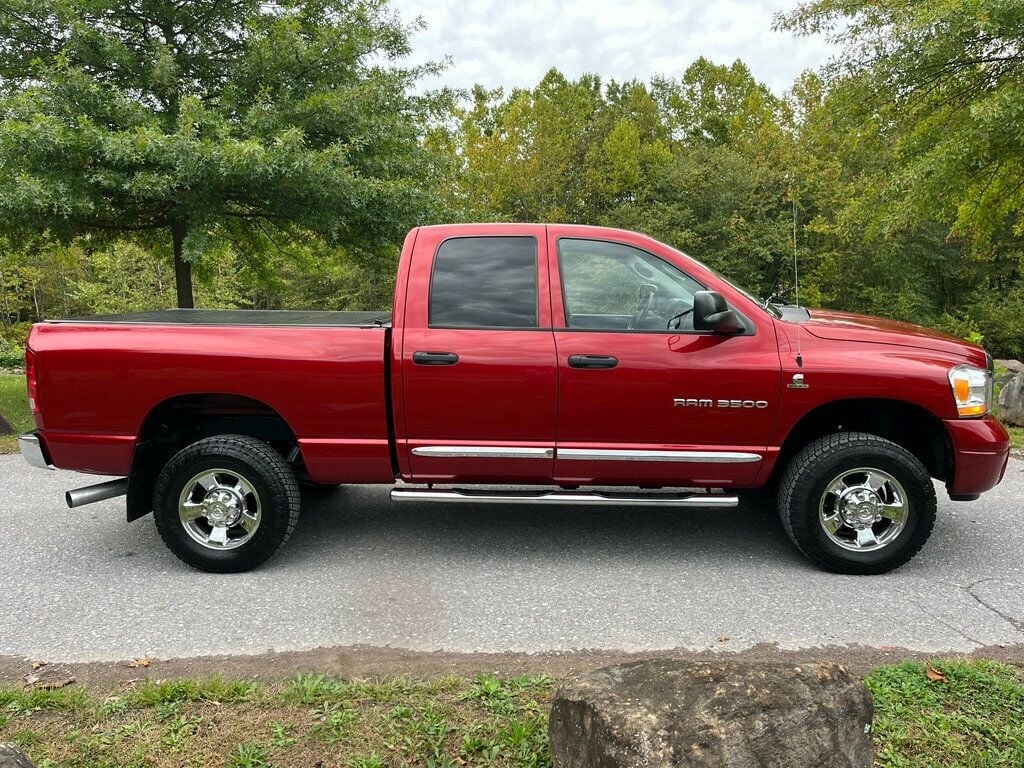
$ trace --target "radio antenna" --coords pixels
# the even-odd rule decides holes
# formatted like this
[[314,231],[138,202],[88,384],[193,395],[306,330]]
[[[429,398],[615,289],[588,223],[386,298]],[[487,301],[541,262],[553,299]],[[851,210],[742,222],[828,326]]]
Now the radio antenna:
[[[797,244],[797,224],[798,220],[797,203],[797,195],[794,190],[792,201],[793,223],[793,256],[794,286],[795,302],[798,310],[800,308],[799,285],[798,255]],[[803,360],[801,350],[801,325],[798,321],[796,332],[797,353],[796,358],[797,365],[802,368],[803,364]]]

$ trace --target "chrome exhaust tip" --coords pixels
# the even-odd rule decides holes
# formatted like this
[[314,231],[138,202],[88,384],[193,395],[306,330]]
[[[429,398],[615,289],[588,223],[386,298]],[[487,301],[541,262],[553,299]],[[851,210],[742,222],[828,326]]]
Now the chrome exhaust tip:
[[106,482],[67,491],[65,495],[66,504],[70,508],[75,508],[113,498],[126,495],[128,488],[128,478],[121,478]]

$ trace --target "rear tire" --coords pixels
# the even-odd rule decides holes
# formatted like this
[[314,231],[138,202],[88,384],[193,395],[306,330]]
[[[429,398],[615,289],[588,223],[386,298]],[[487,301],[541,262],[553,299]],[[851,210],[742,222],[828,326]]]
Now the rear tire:
[[927,469],[915,456],[897,444],[871,434],[850,432],[826,435],[806,446],[791,462],[783,475],[778,498],[780,520],[791,540],[806,557],[825,569],[838,573],[864,575],[885,573],[904,565],[924,546],[934,526],[937,506],[934,488]]
[[202,571],[225,573],[246,571],[263,563],[281,547],[294,530],[300,510],[300,492],[294,473],[284,459],[266,442],[244,435],[220,435],[201,440],[181,450],[170,459],[158,477],[154,494],[154,518],[158,532],[169,549],[182,561]]

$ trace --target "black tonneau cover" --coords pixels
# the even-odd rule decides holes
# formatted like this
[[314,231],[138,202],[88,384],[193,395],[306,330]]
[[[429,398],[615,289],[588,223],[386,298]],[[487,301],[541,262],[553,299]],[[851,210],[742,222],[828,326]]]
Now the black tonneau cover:
[[195,325],[318,326],[355,327],[390,327],[391,312],[351,311],[236,310],[172,309],[116,315],[105,315],[46,321],[51,323],[142,324],[171,325],[176,324]]

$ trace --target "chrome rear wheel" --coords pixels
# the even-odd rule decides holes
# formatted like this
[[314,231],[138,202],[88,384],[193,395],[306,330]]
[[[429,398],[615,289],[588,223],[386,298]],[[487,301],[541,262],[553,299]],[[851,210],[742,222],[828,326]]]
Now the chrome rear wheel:
[[245,544],[257,533],[262,517],[261,499],[250,481],[237,472],[222,468],[201,471],[185,483],[178,500],[179,520],[190,537],[202,546],[217,550],[231,549]]
[[161,470],[154,491],[153,507],[155,523],[161,537],[174,554],[189,565],[206,571],[224,573],[244,571],[261,564],[277,551],[293,531],[300,511],[301,498],[294,472],[283,456],[271,445],[252,436],[226,434],[205,438],[183,448],[171,458]]

